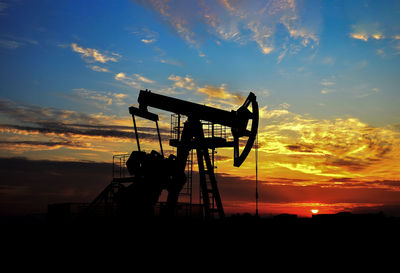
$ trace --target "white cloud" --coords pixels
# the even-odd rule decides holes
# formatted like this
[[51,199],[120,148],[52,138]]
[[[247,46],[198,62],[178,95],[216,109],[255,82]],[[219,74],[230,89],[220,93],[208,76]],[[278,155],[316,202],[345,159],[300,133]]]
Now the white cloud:
[[150,44],[155,42],[157,40],[153,39],[141,39],[141,43],[142,42],[146,44]]
[[126,78],[126,75],[123,73],[121,72],[117,74],[116,73],[115,78],[117,80],[121,80]]

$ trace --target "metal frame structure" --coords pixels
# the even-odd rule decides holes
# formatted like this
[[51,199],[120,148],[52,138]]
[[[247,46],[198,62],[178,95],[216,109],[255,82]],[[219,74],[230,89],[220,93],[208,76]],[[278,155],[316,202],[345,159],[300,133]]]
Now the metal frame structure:
[[[200,194],[204,216],[207,219],[215,218],[215,214],[220,218],[224,218],[224,211],[214,171],[215,165],[214,157],[215,149],[221,147],[233,147],[234,166],[239,167],[245,160],[253,146],[257,134],[259,118],[258,105],[255,95],[251,92],[244,103],[238,110],[227,111],[174,98],[154,93],[146,89],[140,91],[138,99],[139,107],[129,107],[129,112],[132,116],[137,146],[137,151],[133,151],[126,161],[126,155],[114,158],[118,167],[115,173],[113,159],[113,175],[119,171],[119,177],[114,177],[112,182],[92,203],[91,207],[100,202],[111,202],[117,209],[118,215],[153,216],[155,207],[162,191],[166,190],[168,194],[164,213],[169,217],[175,216],[178,206],[178,197],[185,193],[184,186],[186,185],[186,192],[190,197],[190,207],[192,203],[192,193],[193,151],[196,152],[200,183]],[[140,117],[155,122],[160,146],[160,153],[154,151],[147,153],[141,150],[136,117]],[[169,145],[176,148],[176,155],[170,155],[167,159],[164,154],[158,122],[159,116],[148,111],[148,107],[154,108],[174,113],[175,117],[171,117],[171,137]],[[249,137],[241,152],[239,150],[239,140],[243,137]],[[231,128],[232,140],[227,137],[226,128]],[[124,161],[130,176],[125,176]],[[187,118],[181,127],[181,122],[184,116]],[[248,130],[250,119],[252,124]],[[125,182],[129,186],[123,186]],[[247,108],[251,107],[252,112]]]

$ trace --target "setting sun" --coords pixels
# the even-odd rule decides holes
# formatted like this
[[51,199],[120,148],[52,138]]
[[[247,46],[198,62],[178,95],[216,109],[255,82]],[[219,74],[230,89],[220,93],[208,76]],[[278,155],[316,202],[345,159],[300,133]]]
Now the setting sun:
[[312,214],[318,214],[319,210],[317,209],[311,209]]

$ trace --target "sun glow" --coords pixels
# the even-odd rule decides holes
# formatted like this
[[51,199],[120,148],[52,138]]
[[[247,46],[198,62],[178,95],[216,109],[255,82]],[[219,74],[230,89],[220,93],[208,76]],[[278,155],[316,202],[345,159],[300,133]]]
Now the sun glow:
[[312,214],[318,214],[319,210],[317,209],[311,209]]

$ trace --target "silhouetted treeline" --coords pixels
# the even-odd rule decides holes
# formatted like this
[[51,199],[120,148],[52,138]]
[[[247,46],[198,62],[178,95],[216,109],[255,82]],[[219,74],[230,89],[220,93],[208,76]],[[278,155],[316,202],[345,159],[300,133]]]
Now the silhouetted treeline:
[[275,226],[289,226],[293,225],[300,226],[320,225],[333,226],[346,225],[350,226],[357,225],[395,225],[400,227],[400,217],[388,217],[383,212],[366,214],[355,214],[348,212],[342,212],[335,214],[322,214],[314,215],[310,218],[303,218],[293,214],[281,214],[273,216],[264,217],[260,216],[256,216],[249,213],[228,215],[223,219],[218,219],[206,220],[198,218],[183,217],[179,217],[171,219],[162,217],[154,217],[150,219],[135,219],[134,217],[121,219],[117,217],[99,217],[83,218],[66,211],[61,215],[51,216],[48,214],[37,214],[22,216],[6,216],[0,217],[0,223],[2,226],[13,225],[50,226],[95,224],[100,223],[104,223],[116,225],[123,224],[142,225],[148,223],[161,223],[197,224],[214,226],[219,225],[241,226],[242,225],[252,226],[257,225],[262,227]]

